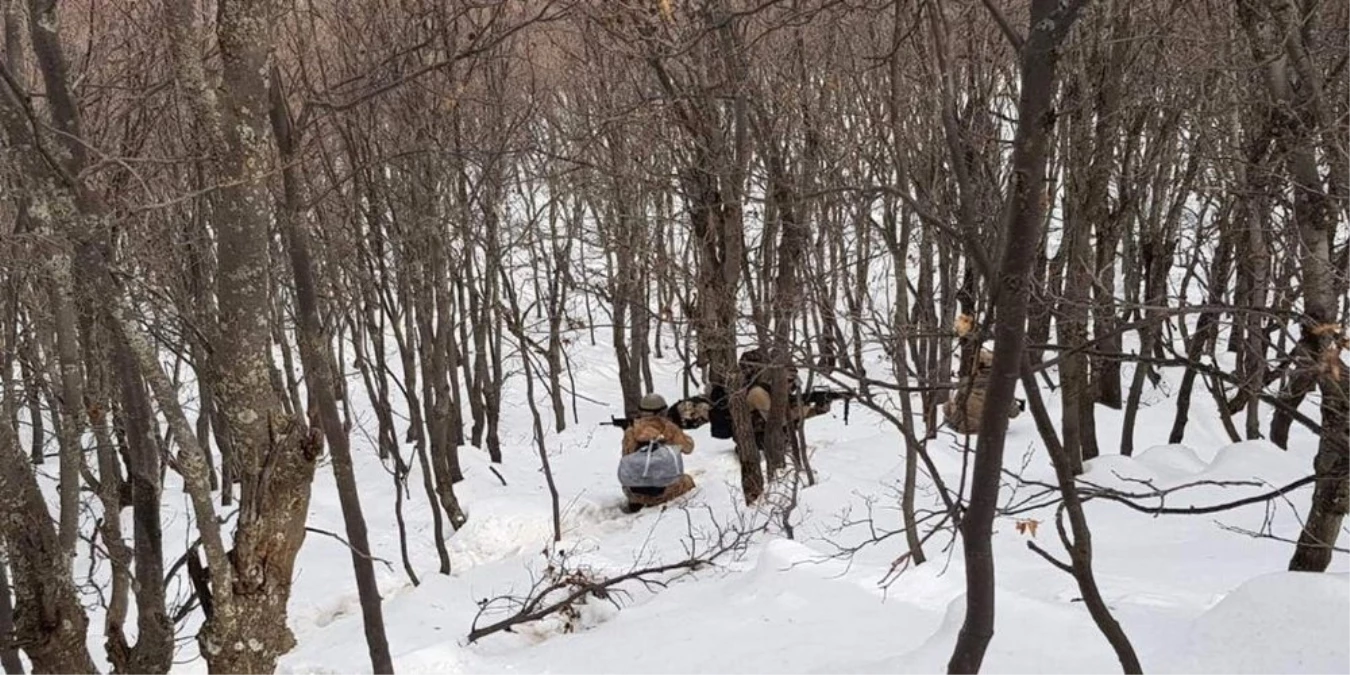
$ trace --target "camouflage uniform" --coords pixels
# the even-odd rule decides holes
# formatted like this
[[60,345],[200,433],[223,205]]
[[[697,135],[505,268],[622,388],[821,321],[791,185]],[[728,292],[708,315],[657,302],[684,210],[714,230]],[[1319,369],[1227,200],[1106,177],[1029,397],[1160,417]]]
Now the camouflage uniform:
[[[943,406],[944,418],[958,434],[978,434],[993,356],[989,350],[981,350],[975,371],[972,375],[962,378],[955,393]],[[1022,405],[1014,400],[1009,406],[1008,414],[1010,419],[1018,417],[1022,410]],[[964,408],[960,405],[964,396]]]
[[[772,385],[773,371],[764,366],[764,359],[761,350],[757,348],[745,352],[740,359],[740,364],[743,380],[747,388],[746,401],[751,413],[756,441],[762,446],[764,441],[765,429],[772,404]],[[788,368],[789,407],[785,420],[791,429],[806,419],[827,413],[831,404],[813,405],[800,401],[800,389],[795,368]]]
[[[652,394],[645,397],[637,417],[625,432],[622,442],[622,456],[630,455],[649,442],[658,441],[678,446],[683,454],[691,454],[694,448],[694,441],[665,414],[665,402],[660,396]],[[659,505],[687,493],[696,486],[689,474],[682,474],[676,481],[664,488],[636,488],[622,487],[628,502],[628,511],[635,511],[645,506]]]

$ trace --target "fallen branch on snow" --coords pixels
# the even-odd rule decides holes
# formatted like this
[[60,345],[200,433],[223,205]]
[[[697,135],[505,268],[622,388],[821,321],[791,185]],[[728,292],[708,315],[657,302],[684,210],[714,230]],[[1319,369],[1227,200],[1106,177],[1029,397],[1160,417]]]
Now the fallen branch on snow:
[[[468,637],[469,644],[498,632],[510,632],[514,627],[544,619],[557,613],[576,619],[575,604],[582,604],[591,597],[620,606],[616,598],[621,584],[636,581],[648,588],[665,588],[672,579],[661,578],[672,571],[691,573],[702,568],[716,565],[718,560],[745,550],[753,536],[767,527],[767,523],[745,527],[725,526],[716,522],[708,511],[714,530],[710,535],[697,533],[687,507],[684,511],[689,530],[684,543],[686,557],[679,561],[636,568],[612,577],[600,577],[588,566],[573,566],[565,550],[543,551],[548,560],[543,576],[535,581],[525,596],[505,596],[481,600]],[[490,608],[504,603],[515,609],[507,617],[479,628],[478,622]]]

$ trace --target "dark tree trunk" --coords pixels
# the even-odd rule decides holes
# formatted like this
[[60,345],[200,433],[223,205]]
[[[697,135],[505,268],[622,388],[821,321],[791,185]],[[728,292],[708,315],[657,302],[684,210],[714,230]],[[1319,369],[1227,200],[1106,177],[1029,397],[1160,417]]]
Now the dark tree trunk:
[[1024,349],[1030,277],[1043,218],[1044,171],[1054,120],[1052,106],[1059,47],[1084,3],[1075,1],[1033,0],[1029,20],[1030,31],[1021,50],[1021,90],[1012,161],[1013,175],[1005,208],[1005,246],[994,289],[998,320],[994,327],[994,356],[976,450],[969,505],[960,523],[967,579],[966,614],[947,670],[952,673],[978,673],[994,629],[995,595],[992,526],[998,499],[1008,422],[1007,409],[1012,404]]
[[4,669],[7,675],[24,675],[24,668],[17,649],[11,646],[15,627],[13,602],[10,583],[6,564],[0,563],[0,640],[5,641],[5,645],[0,647],[0,664]]
[[304,366],[308,394],[317,404],[309,417],[317,417],[328,444],[362,611],[364,629],[373,670],[377,674],[394,673],[382,614],[381,601],[373,567],[365,521],[354,471],[349,437],[343,426],[337,405],[335,368],[329,340],[320,318],[317,283],[308,230],[305,223],[296,160],[297,139],[293,133],[280,79],[280,71],[273,65],[270,95],[270,113],[273,133],[283,165],[283,201],[277,219],[287,246],[295,285],[300,355]]

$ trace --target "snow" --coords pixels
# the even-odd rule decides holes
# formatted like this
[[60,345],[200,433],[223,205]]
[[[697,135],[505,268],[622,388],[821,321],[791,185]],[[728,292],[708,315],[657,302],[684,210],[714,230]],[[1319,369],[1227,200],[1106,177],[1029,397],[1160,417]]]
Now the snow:
[[[925,543],[928,562],[890,574],[906,548],[899,533],[844,557],[839,552],[870,538],[869,512],[879,532],[898,530],[904,444],[885,420],[855,404],[847,426],[841,410],[808,422],[807,437],[819,484],[801,489],[790,538],[766,505],[747,509],[739,500],[739,471],[731,442],[711,439],[706,428],[692,432],[697,448],[685,461],[699,488],[668,507],[624,516],[614,474],[621,431],[601,424],[620,409],[619,389],[602,331],[593,347],[580,332],[569,351],[575,369],[578,419],[567,430],[545,438],[562,506],[563,541],[554,547],[550,503],[519,375],[507,383],[501,429],[504,463],[491,466],[485,451],[467,445],[460,451],[466,479],[454,488],[470,520],[448,539],[452,573],[440,575],[422,476],[414,461],[404,505],[410,555],[421,585],[411,585],[400,561],[392,479],[370,442],[375,426],[359,377],[353,377],[355,465],[374,555],[390,563],[376,565],[390,644],[397,672],[607,673],[612,672],[943,672],[965,612],[961,543],[945,531]],[[1088,502],[1098,584],[1111,610],[1131,639],[1147,672],[1350,672],[1348,556],[1336,554],[1329,574],[1285,573],[1293,545],[1224,529],[1269,530],[1280,538],[1295,539],[1312,490],[1305,486],[1273,502],[1205,516],[1152,516],[1101,499]],[[1168,445],[1177,383],[1171,374],[1141,411],[1133,458],[1117,455],[1122,413],[1098,407],[1098,435],[1105,456],[1088,462],[1084,481],[1129,491],[1207,481],[1250,481],[1253,485],[1193,487],[1169,496],[1166,506],[1213,504],[1281,486],[1309,474],[1317,439],[1296,426],[1287,452],[1261,441],[1231,444],[1215,420],[1211,397],[1195,395],[1185,445]],[[1074,581],[1029,550],[1015,520],[1039,519],[1038,544],[1063,559],[1052,507],[995,520],[997,624],[983,672],[1120,672],[1116,657],[1087,614]],[[704,546],[720,527],[764,526],[746,549],[701,572],[664,574],[664,589],[629,582],[609,601],[590,598],[571,622],[557,617],[467,643],[481,601],[527,590],[556,550],[602,574],[684,559],[686,546]],[[348,550],[333,537],[309,534],[297,562],[289,618],[299,644],[278,666],[283,673],[371,672]],[[1054,482],[1029,413],[1011,421],[1005,465],[1030,480]],[[331,468],[325,463],[317,472],[308,525],[341,534],[343,525]],[[171,474],[165,492],[166,556],[171,563],[192,539],[187,506]],[[963,476],[962,439],[944,431],[929,449],[949,486]],[[658,391],[679,399],[679,364],[669,358],[652,364]],[[175,672],[205,672],[193,640],[183,639]],[[921,469],[916,500],[922,513],[941,509],[932,482]],[[92,614],[89,643],[97,659],[102,657],[101,615]],[[1001,498],[1006,505],[1034,488],[1008,483]],[[1059,392],[1045,392],[1052,417],[1059,419]],[[190,637],[198,617],[180,627]]]
[[1244,583],[1193,622],[1187,634],[1184,646],[1163,663],[1168,667],[1164,672],[1220,671],[1230,673],[1303,672],[1316,673],[1344,672],[1346,668],[1346,638],[1350,630],[1350,577],[1345,574],[1322,574],[1291,572],[1279,572],[1256,577]]

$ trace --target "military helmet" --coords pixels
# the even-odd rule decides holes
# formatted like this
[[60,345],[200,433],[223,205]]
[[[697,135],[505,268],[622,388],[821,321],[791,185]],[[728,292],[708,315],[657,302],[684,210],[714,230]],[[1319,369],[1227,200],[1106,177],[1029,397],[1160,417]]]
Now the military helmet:
[[667,409],[667,404],[664,398],[660,394],[654,393],[649,393],[642,398],[639,404],[639,410],[643,412],[652,413],[659,413]]

